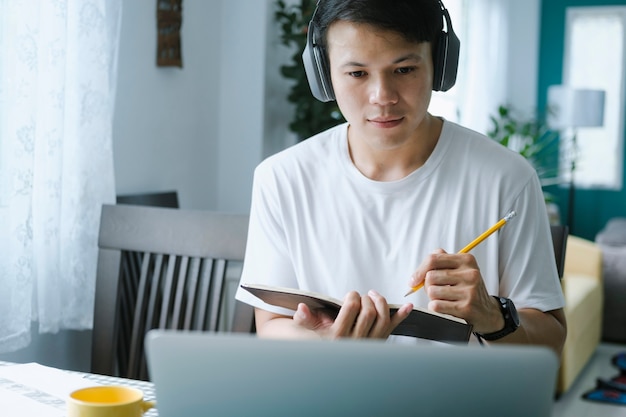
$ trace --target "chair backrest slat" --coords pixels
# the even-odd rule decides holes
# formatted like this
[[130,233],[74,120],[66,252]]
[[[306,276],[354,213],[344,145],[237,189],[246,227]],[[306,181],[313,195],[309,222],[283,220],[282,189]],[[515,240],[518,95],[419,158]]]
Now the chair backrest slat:
[[205,259],[202,265],[200,276],[200,288],[197,299],[197,313],[196,322],[194,328],[196,330],[208,328],[206,319],[209,312],[209,297],[211,289],[211,283],[213,267],[215,262],[213,259]]
[[151,280],[145,313],[145,318],[142,323],[143,327],[138,329],[142,333],[150,329],[154,328],[157,321],[157,306],[159,302],[159,296],[165,274],[163,270],[165,266],[163,261],[167,261],[167,257],[159,254],[155,256],[155,262]]
[[184,290],[186,283],[188,265],[189,257],[181,257],[180,262],[179,269],[177,274],[175,292],[173,295],[174,297],[174,302],[172,316],[172,320],[170,324],[170,328],[180,328],[181,322],[182,324],[181,314],[183,310],[183,302]]
[[131,342],[129,352],[128,372],[121,376],[130,377],[130,375],[140,377],[141,361],[143,357],[143,336],[147,330],[146,321],[149,314],[149,306],[151,299],[151,289],[156,281],[158,281],[158,275],[162,260],[162,255],[158,255],[154,259],[148,254],[144,254],[138,290],[135,303],[135,307],[131,332]]
[[186,330],[190,330],[193,317],[193,310],[195,306],[195,295],[197,291],[197,284],[200,265],[200,258],[194,257],[189,259],[186,277],[186,285],[181,290],[181,296],[183,300],[180,310],[181,314],[180,323],[180,328]]
[[[252,308],[226,297],[226,279],[239,279],[229,276],[229,261],[242,262],[244,256],[248,222],[248,215],[128,205],[103,205],[99,237],[99,253],[92,351],[92,372],[129,378],[148,379],[143,345],[145,333],[153,328],[166,328],[211,331],[254,331]],[[233,321],[225,325],[226,309],[233,312]]]
[[208,290],[206,296],[207,297],[204,308],[202,321],[203,320],[205,328],[211,331],[215,331],[218,327],[220,306],[221,294],[220,292],[222,281],[225,277],[222,273],[224,266],[224,260],[213,259],[210,270],[206,272],[208,280],[207,285]]
[[176,257],[170,256],[164,278],[163,295],[161,303],[158,328],[168,328],[169,324],[170,314],[172,310],[173,289],[175,285],[175,269],[177,262]]

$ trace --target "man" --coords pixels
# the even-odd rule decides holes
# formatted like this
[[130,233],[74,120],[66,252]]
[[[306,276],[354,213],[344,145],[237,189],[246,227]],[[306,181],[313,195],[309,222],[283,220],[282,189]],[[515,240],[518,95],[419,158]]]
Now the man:
[[[459,47],[443,4],[435,0],[320,0],[308,31],[309,43],[303,56],[314,95],[323,100],[335,99],[347,122],[313,137],[262,162],[255,171],[247,251],[241,281],[309,290],[345,300],[336,319],[301,304],[295,313],[264,304],[240,288],[236,298],[254,306],[259,337],[330,338],[386,338],[407,341],[402,337],[389,335],[415,305],[468,320],[480,342],[544,344],[560,353],[565,337],[564,301],[555,267],[547,214],[536,172],[522,157],[482,135],[427,113],[432,90],[447,90],[455,81]],[[512,209],[518,216],[498,232],[465,255],[456,253]],[[388,303],[404,303],[396,314],[389,318]],[[405,298],[408,289],[423,282],[425,287]],[[448,33],[442,30],[445,18]]]

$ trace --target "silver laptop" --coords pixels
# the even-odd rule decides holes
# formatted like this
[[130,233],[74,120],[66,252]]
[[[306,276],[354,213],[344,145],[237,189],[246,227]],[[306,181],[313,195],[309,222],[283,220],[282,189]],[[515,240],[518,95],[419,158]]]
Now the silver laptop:
[[145,337],[150,376],[155,385],[159,417],[218,416],[223,417],[342,416],[368,417],[395,416],[468,416],[547,417],[551,415],[558,361],[555,354],[546,348],[514,346],[491,347],[446,345],[438,346],[416,346],[392,344],[375,341],[292,341],[259,339],[252,335],[153,330]]

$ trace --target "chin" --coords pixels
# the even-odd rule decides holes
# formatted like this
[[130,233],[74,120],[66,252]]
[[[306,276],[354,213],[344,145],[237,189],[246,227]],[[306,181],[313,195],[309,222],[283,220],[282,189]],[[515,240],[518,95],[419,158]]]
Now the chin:
[[410,142],[410,136],[405,134],[397,134],[393,135],[376,135],[373,139],[369,141],[372,147],[382,151],[391,151],[400,148],[406,144]]

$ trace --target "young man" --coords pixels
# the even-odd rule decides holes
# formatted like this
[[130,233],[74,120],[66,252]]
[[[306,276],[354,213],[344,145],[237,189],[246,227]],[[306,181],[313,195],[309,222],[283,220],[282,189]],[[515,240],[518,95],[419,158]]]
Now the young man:
[[[301,304],[295,313],[264,304],[240,288],[236,298],[255,306],[257,333],[262,337],[329,338],[385,338],[407,340],[390,334],[415,305],[460,317],[472,324],[476,335],[490,342],[543,344],[560,353],[566,334],[562,294],[554,260],[547,214],[536,171],[520,156],[482,135],[427,113],[432,90],[447,90],[455,81],[458,46],[447,12],[438,0],[321,0],[309,28],[309,44],[303,55],[313,93],[322,100],[336,99],[347,122],[266,159],[255,171],[247,251],[241,281],[314,291],[345,300],[342,309],[334,319]],[[517,217],[466,255],[456,253],[510,211],[515,209]],[[388,303],[404,305],[392,318],[388,313]],[[404,298],[409,288],[424,281],[424,288]]]

